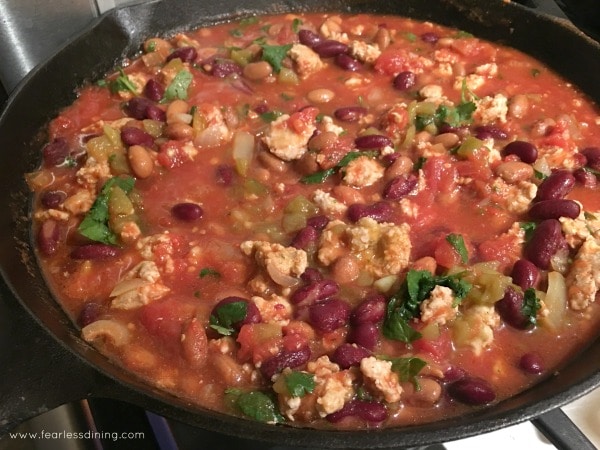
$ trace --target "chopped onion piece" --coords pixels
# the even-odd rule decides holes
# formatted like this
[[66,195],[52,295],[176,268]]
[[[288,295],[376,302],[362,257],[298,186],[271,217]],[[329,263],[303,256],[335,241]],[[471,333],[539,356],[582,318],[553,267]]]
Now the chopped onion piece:
[[545,306],[548,312],[543,318],[544,323],[555,329],[560,326],[564,319],[567,306],[567,288],[564,276],[561,273],[554,271],[548,273],[548,287],[546,295],[544,299]]
[[246,131],[237,131],[234,136],[233,141],[233,157],[235,161],[237,172],[242,176],[246,176],[248,168],[253,156],[254,150],[254,136]]
[[150,284],[148,281],[138,278],[133,279],[125,280],[118,283],[110,293],[110,297],[116,297],[124,293],[137,289],[142,286]]

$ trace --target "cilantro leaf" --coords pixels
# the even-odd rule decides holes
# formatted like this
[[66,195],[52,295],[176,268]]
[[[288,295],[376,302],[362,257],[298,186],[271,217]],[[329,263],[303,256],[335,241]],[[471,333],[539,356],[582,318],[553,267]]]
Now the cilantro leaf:
[[298,18],[294,18],[292,22],[292,30],[294,33],[298,33],[300,29],[300,27],[303,23],[303,21],[302,20]]
[[218,278],[220,277],[220,273],[216,270],[208,267],[201,269],[199,273],[199,277],[202,278],[209,276]]
[[127,194],[132,190],[135,180],[131,177],[122,178],[120,177],[112,177],[103,186],[100,193],[94,202],[92,206],[80,224],[78,228],[79,233],[91,240],[111,245],[117,245],[117,237],[112,231],[109,226],[109,209],[108,205],[112,188],[117,185],[120,188]]
[[243,301],[236,301],[231,303],[223,304],[216,309],[215,313],[211,315],[209,319],[210,327],[222,335],[228,336],[233,334],[235,330],[233,327],[234,324],[241,321],[246,318],[247,312],[247,303]]
[[353,160],[363,156],[375,157],[377,153],[370,151],[354,151],[346,154],[334,167],[308,175],[303,177],[300,181],[305,184],[315,184],[324,182],[328,178],[336,172],[337,170],[346,166]]
[[177,99],[183,100],[187,99],[188,95],[187,91],[193,79],[193,75],[189,71],[185,70],[180,70],[176,75],[166,89],[164,96],[164,100],[169,101]]
[[416,391],[420,390],[417,378],[416,378],[420,371],[427,365],[426,361],[416,357],[410,357],[388,358],[384,357],[383,359],[393,362],[391,369],[398,374],[400,381],[408,382],[412,382]]
[[463,239],[462,235],[452,233],[446,236],[446,241],[449,242],[459,255],[463,264],[466,264],[468,261],[468,252]]
[[225,392],[227,399],[245,415],[260,422],[269,423],[279,423],[284,421],[284,419],[277,409],[275,401],[265,393],[258,391],[243,392],[237,389],[227,389]]
[[293,371],[284,375],[284,380],[287,388],[291,396],[296,397],[302,397],[308,393],[313,393],[315,386],[314,375],[309,373],[297,371]]
[[466,281],[460,278],[460,274],[455,274],[443,276],[435,276],[428,271],[410,270],[407,274],[406,279],[399,289],[389,300],[383,325],[383,334],[388,338],[408,343],[420,338],[421,334],[409,326],[409,320],[420,315],[420,306],[423,301],[428,298],[431,292],[437,285],[448,287],[453,290],[456,303],[465,298],[472,286]]
[[528,288],[524,293],[524,297],[522,305],[521,310],[524,316],[528,317],[528,323],[532,325],[536,325],[537,321],[537,313],[541,307],[541,304],[539,299],[536,295],[534,288]]
[[260,115],[261,119],[266,122],[269,123],[274,121],[278,118],[284,114],[280,111],[274,110],[272,111],[268,111],[261,114]]
[[135,85],[131,81],[126,74],[122,68],[118,68],[120,75],[114,80],[109,83],[109,87],[112,93],[116,93],[120,91],[129,91],[137,95],[137,89]]
[[537,226],[538,225],[534,222],[519,222],[519,225],[522,230],[524,230],[525,236],[525,241],[529,241],[533,234]]
[[262,44],[262,60],[266,61],[272,66],[275,73],[279,73],[281,71],[283,59],[287,56],[288,51],[292,48],[292,44],[280,45],[272,45]]

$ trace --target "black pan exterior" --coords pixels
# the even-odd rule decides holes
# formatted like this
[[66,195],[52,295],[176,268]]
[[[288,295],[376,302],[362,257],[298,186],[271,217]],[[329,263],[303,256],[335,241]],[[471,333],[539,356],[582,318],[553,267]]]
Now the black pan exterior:
[[0,264],[5,285],[0,283],[0,301],[10,318],[3,316],[0,325],[10,326],[10,348],[0,348],[3,381],[0,385],[0,434],[23,420],[65,402],[87,396],[109,396],[134,403],[163,415],[211,430],[245,438],[303,447],[336,448],[371,448],[415,446],[448,441],[486,432],[527,420],[579,397],[600,384],[600,340],[596,341],[558,374],[517,396],[470,415],[419,426],[373,431],[326,431],[271,426],[198,409],[170,395],[147,386],[109,361],[81,340],[78,331],[53,299],[36,264],[29,228],[30,198],[22,173],[34,170],[40,164],[40,150],[45,138],[43,129],[50,119],[76,98],[76,87],[101,77],[126,57],[136,56],[146,36],[164,35],[257,14],[297,11],[326,11],[396,14],[435,22],[462,29],[484,38],[518,48],[540,59],[579,87],[593,99],[600,103],[600,46],[563,22],[533,13],[525,8],[498,0],[349,0],[343,1],[301,0],[272,2],[267,0],[221,0],[217,2],[186,0],[165,0],[110,12],[26,79],[9,100],[0,121]]

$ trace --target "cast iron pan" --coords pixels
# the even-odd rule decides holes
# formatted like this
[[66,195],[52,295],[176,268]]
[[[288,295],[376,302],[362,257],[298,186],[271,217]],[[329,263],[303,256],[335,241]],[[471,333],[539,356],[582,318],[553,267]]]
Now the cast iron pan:
[[110,12],[27,78],[9,100],[0,122],[0,265],[4,281],[0,286],[0,365],[2,372],[0,386],[0,434],[5,432],[24,420],[64,403],[92,396],[113,398],[133,403],[162,415],[216,432],[286,445],[327,448],[369,448],[415,446],[448,441],[487,432],[533,418],[567,403],[600,385],[600,339],[594,342],[561,371],[522,394],[470,415],[425,425],[374,431],[323,431],[271,426],[198,409],[175,397],[147,386],[113,364],[80,339],[79,333],[53,299],[36,264],[29,231],[30,198],[22,173],[34,170],[40,162],[40,150],[45,138],[43,129],[49,120],[76,98],[75,87],[101,77],[125,57],[135,55],[146,36],[163,35],[255,14],[297,11],[316,11],[365,12],[403,15],[459,28],[484,38],[516,47],[542,60],[580,87],[593,99],[600,103],[600,84],[595,78],[600,72],[600,46],[563,21],[536,14],[519,5],[489,0],[330,0],[325,7],[323,0],[290,0],[273,2],[269,0],[222,0],[215,2],[184,0],[167,0],[161,3],[150,3]]

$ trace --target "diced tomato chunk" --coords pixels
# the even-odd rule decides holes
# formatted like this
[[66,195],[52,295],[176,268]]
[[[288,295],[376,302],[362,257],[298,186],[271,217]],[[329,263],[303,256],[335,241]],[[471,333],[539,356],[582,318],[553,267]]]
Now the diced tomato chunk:
[[301,110],[294,113],[289,117],[288,123],[293,130],[298,133],[303,133],[310,125],[314,124],[315,119],[319,112],[318,108],[312,107],[306,107]]
[[437,339],[431,340],[422,338],[415,341],[412,344],[415,353],[424,353],[430,355],[435,361],[440,362],[444,361],[449,355],[452,350],[452,345],[450,333],[446,328],[440,329],[440,334]]
[[190,158],[183,149],[183,142],[171,140],[162,144],[160,147],[157,159],[159,163],[164,167],[171,169],[178,167],[191,160]]
[[152,302],[145,306],[140,311],[140,320],[143,326],[147,329],[149,333],[156,337],[166,345],[174,345],[179,346],[181,339],[182,328],[183,324],[191,319],[194,314],[194,307],[189,303],[176,297],[169,297]]
[[263,361],[278,353],[282,344],[282,331],[280,326],[273,324],[257,323],[246,324],[241,327],[236,340],[240,344],[240,348],[237,354],[238,360],[243,361],[251,360],[255,364]]

